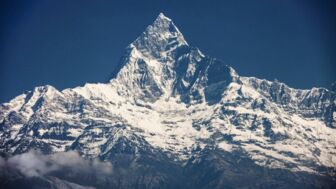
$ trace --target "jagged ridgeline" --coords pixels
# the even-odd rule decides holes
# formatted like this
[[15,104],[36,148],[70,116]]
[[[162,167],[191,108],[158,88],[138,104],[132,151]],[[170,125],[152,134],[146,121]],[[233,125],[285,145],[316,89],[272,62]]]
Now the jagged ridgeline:
[[182,34],[172,21],[161,13],[151,25],[132,43],[128,46],[115,73],[109,82],[89,84],[83,86],[60,91],[51,86],[41,86],[16,97],[11,101],[0,105],[0,148],[3,158],[0,159],[0,187],[5,188],[98,188],[128,189],[183,188],[189,189],[245,188],[335,188],[336,146],[336,107],[335,92],[322,88],[315,88],[307,90],[293,89],[280,82],[240,76],[234,69],[217,59],[205,55],[197,48],[189,45]]

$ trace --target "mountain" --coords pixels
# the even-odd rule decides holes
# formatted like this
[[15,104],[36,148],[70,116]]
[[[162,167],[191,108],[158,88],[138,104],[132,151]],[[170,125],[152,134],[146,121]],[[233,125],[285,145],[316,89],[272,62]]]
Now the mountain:
[[[268,188],[331,188],[335,186],[336,150],[336,93],[323,88],[315,88],[307,90],[294,89],[281,82],[240,76],[233,68],[225,64],[220,60],[205,55],[197,48],[190,46],[172,20],[161,13],[151,25],[132,43],[127,47],[119,65],[110,81],[106,83],[95,83],[60,91],[51,86],[41,86],[16,97],[9,102],[0,105],[0,150],[5,159],[25,154],[37,149],[47,156],[68,151],[76,151],[85,159],[99,159],[104,162],[111,162],[113,166],[112,176],[97,175],[93,173],[73,172],[59,170],[50,172],[43,177],[26,178],[17,170],[16,174],[2,173],[0,185],[14,188],[19,186],[14,184],[28,183],[32,188],[38,188],[41,183],[50,188],[82,187],[109,188]],[[9,175],[21,175],[14,178]]]

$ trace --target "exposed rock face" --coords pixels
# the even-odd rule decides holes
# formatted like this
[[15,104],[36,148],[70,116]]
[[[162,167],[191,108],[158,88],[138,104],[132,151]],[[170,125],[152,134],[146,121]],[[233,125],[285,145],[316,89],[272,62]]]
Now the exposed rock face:
[[57,172],[44,180],[19,178],[33,186],[43,183],[46,187],[55,188],[61,186],[111,188],[283,188],[312,188],[333,187],[336,163],[336,93],[323,88],[315,88],[308,90],[293,89],[277,81],[272,82],[251,77],[240,77],[234,69],[226,65],[220,60],[203,55],[198,48],[189,46],[181,33],[170,19],[160,14],[156,20],[128,47],[117,71],[109,83],[87,84],[81,87],[59,91],[51,86],[36,87],[33,91],[27,92],[0,106],[0,151],[5,154],[21,154],[33,149],[38,149],[44,153],[49,154],[72,150],[77,151],[87,158],[96,158],[112,162],[115,168],[113,177],[98,177],[94,175],[69,175]]

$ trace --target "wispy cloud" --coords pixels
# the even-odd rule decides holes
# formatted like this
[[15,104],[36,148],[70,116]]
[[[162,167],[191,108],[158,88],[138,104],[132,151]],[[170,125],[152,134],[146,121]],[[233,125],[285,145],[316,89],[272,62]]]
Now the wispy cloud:
[[46,175],[55,171],[59,171],[63,169],[69,169],[75,172],[86,173],[104,174],[104,175],[112,173],[112,164],[109,162],[104,162],[97,159],[89,160],[82,157],[76,152],[72,151],[66,152],[62,152],[49,155],[45,155],[37,151],[30,151],[23,154],[16,155],[5,159],[0,157],[0,170],[5,170],[9,171],[14,170],[21,172],[24,176],[29,177],[42,177]]

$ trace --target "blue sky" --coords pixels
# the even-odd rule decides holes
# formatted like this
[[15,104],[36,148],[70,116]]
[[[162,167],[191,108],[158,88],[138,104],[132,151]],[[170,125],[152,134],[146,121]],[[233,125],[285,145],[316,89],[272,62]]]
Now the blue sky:
[[336,80],[336,16],[335,5],[332,1],[284,0],[280,1],[257,0],[253,1],[247,0],[234,1],[216,0],[209,1],[185,0],[135,0],[105,1],[77,0],[69,1],[65,0],[35,1],[3,0],[0,5],[0,102],[5,102],[27,90],[31,90],[35,86],[49,84],[61,89],[82,85],[87,82],[103,82],[108,81],[127,45],[133,41],[156,17],[161,12],[171,18],[184,35],[189,44],[200,48],[203,53],[224,60],[226,64],[231,65],[241,76],[253,76],[270,80],[277,79],[295,88],[330,87],[331,83]]

